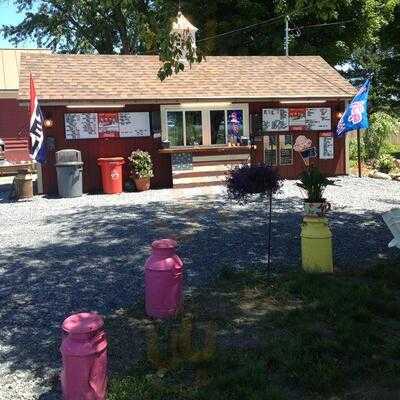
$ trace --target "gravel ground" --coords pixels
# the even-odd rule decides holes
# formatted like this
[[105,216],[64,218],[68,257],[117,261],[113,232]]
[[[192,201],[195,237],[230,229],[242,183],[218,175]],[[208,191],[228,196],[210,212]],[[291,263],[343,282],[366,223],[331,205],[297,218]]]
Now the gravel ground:
[[[88,195],[75,199],[51,199],[37,196],[33,201],[9,203],[5,192],[8,186],[0,183],[0,248],[0,400],[58,398],[50,389],[59,366],[59,325],[69,313],[82,310],[96,310],[105,315],[134,302],[142,297],[142,282],[143,264],[149,253],[149,244],[156,238],[175,237],[180,243],[179,252],[185,262],[187,286],[201,285],[213,277],[218,269],[224,266],[246,267],[265,262],[265,208],[258,204],[241,207],[227,203],[222,187],[173,190],[164,190],[116,195]],[[400,204],[400,182],[344,177],[337,180],[337,186],[328,188],[326,196],[332,203],[333,210],[329,217],[334,236],[335,266],[342,270],[366,267],[378,259],[397,256],[397,249],[386,249],[391,236],[381,218],[382,213]],[[300,253],[301,191],[289,180],[274,201],[273,231],[273,265],[276,270],[299,268]]]

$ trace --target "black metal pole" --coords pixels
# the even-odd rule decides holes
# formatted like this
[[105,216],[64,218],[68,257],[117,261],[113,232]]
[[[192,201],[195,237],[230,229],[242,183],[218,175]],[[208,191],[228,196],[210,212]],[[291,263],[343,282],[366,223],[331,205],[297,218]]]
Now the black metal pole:
[[270,191],[269,196],[269,214],[268,229],[268,233],[267,252],[267,276],[268,280],[270,279],[271,271],[270,272],[271,256],[271,241],[272,221],[272,194]]
[[361,144],[360,129],[357,129],[357,148],[358,166],[358,175],[360,179],[362,177],[361,164]]

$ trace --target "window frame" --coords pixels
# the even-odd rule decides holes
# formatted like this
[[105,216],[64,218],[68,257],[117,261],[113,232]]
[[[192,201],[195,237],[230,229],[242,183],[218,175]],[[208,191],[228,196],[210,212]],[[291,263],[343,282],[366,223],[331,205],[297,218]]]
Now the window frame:
[[[279,164],[277,165],[284,167],[288,166],[292,166],[294,163],[294,148],[293,150],[294,142],[294,134],[289,132],[285,133],[279,133],[278,136],[278,144],[277,146],[279,158]],[[289,134],[292,138],[291,149],[291,163],[287,164],[282,164],[281,161],[281,147],[280,136],[288,136]],[[289,149],[283,148],[283,150],[287,150]]]
[[[168,133],[167,112],[183,112],[183,125],[184,145],[170,147],[177,148],[192,147],[194,146],[187,146],[186,137],[186,112],[195,111],[201,111],[202,119],[202,143],[199,147],[205,146],[214,147],[228,146],[227,140],[228,136],[228,124],[227,117],[228,111],[240,110],[243,114],[243,137],[249,137],[249,107],[248,103],[233,103],[227,106],[209,103],[211,105],[203,105],[199,107],[194,106],[192,107],[188,107],[184,105],[160,105],[161,117],[161,121],[162,139],[166,141],[168,138]],[[211,111],[224,111],[225,119],[225,144],[211,144]]]
[[[269,136],[267,137],[275,136],[276,138],[276,145],[275,154],[276,164],[271,165],[274,167],[289,167],[294,165],[294,148],[293,150],[295,136],[294,133],[288,132],[273,132],[263,136]],[[289,164],[281,164],[281,147],[280,136],[286,136],[288,135],[292,136],[292,145],[291,152],[292,156],[291,158],[292,162]],[[263,140],[263,158],[265,163],[267,162],[266,157],[266,150],[270,150],[271,149],[265,147],[265,137]]]

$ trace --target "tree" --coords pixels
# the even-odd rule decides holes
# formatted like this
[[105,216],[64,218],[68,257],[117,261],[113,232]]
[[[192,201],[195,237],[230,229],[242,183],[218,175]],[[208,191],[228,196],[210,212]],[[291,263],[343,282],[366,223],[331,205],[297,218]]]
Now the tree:
[[[181,7],[184,13],[200,30],[198,34],[198,48],[205,55],[283,55],[284,15],[290,14],[290,54],[320,54],[332,65],[351,63],[358,67],[362,65],[354,55],[359,48],[379,48],[383,28],[393,20],[393,11],[400,0],[278,0],[272,3],[261,0],[216,0],[208,3],[206,8],[203,0],[181,0]],[[14,0],[20,12],[25,13],[25,18],[20,24],[2,26],[4,36],[16,44],[28,37],[35,39],[38,44],[60,52],[83,53],[97,52],[101,54],[150,54],[161,53],[165,68],[160,77],[165,77],[184,68],[177,60],[174,42],[169,36],[172,20],[177,14],[178,6],[176,0]],[[341,21],[348,21],[343,25],[309,26]],[[387,42],[392,43],[392,33],[386,32]],[[231,31],[235,33],[224,34]]]

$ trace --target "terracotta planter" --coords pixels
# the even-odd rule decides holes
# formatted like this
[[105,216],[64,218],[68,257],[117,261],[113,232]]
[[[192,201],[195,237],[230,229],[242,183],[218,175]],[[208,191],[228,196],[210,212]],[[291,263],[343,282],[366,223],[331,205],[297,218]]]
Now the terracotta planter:
[[321,202],[309,202],[305,201],[304,204],[304,214],[307,216],[317,217],[321,217],[325,215],[327,212],[331,210],[331,204],[325,201]]
[[150,178],[137,178],[135,177],[133,178],[137,191],[141,192],[142,191],[146,191],[150,189]]

